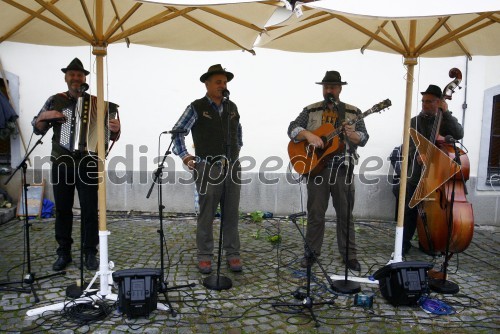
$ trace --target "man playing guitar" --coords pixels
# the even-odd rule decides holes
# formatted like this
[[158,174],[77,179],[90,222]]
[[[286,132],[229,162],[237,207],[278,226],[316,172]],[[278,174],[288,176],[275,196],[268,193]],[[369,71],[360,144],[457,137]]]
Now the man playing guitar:
[[[322,85],[322,89],[324,100],[305,107],[296,119],[289,124],[288,135],[292,140],[291,144],[307,141],[307,150],[311,152],[318,151],[315,155],[322,156],[324,148],[333,151],[312,166],[307,174],[307,190],[308,194],[307,207],[308,220],[306,234],[306,241],[311,251],[305,251],[304,257],[301,262],[301,267],[306,267],[319,257],[323,241],[325,228],[325,215],[331,195],[337,218],[337,239],[339,252],[344,262],[350,270],[361,271],[361,266],[357,259],[354,226],[352,212],[354,204],[354,184],[347,179],[357,161],[356,147],[365,146],[369,137],[362,118],[353,123],[349,121],[359,116],[361,112],[358,108],[340,101],[339,96],[346,82],[342,82],[338,71],[327,71],[322,81],[316,83]],[[341,129],[341,134],[332,139],[314,131],[328,123],[330,128]],[[347,247],[347,238],[349,227],[349,244]]]

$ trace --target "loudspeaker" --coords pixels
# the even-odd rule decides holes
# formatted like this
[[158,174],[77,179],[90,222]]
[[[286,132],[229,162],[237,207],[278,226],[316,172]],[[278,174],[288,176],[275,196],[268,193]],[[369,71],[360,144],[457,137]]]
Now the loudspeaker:
[[393,306],[404,305],[416,305],[423,292],[428,291],[428,280],[427,271],[433,267],[432,263],[413,261],[388,264],[374,273],[373,277],[379,281],[379,287],[384,298],[390,302]]
[[128,318],[135,318],[141,316],[149,317],[150,312],[157,309],[158,285],[158,278],[161,277],[161,269],[145,269],[128,269],[117,271],[112,273],[113,281],[118,283],[118,306],[120,311],[127,314]]

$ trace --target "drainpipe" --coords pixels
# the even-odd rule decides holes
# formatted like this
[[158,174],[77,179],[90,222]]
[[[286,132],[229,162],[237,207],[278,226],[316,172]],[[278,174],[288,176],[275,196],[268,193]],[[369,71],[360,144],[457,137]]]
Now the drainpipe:
[[[466,56],[466,68],[465,72],[464,89],[464,101],[462,105],[462,125],[465,130],[465,115],[467,107],[467,89],[468,73],[468,69],[469,57]],[[463,137],[461,140],[462,144],[463,142]]]

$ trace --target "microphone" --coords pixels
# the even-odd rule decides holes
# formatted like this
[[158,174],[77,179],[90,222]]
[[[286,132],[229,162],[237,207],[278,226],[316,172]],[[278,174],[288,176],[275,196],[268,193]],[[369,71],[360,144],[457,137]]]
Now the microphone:
[[289,219],[294,220],[298,217],[303,216],[307,215],[306,214],[306,212],[301,212],[297,213],[289,215]]
[[326,100],[331,103],[336,104],[336,101],[334,96],[332,95],[334,94],[328,93],[326,97]]
[[455,139],[450,135],[446,135],[444,139],[446,143],[458,143],[459,141]]
[[86,83],[82,83],[79,88],[78,91],[80,93],[82,93],[88,90],[89,89],[89,85]]
[[230,90],[224,89],[222,92],[223,97],[227,99],[229,99],[230,92],[228,91]]
[[162,134],[184,134],[188,132],[187,130],[183,129],[173,129],[171,130],[162,132]]

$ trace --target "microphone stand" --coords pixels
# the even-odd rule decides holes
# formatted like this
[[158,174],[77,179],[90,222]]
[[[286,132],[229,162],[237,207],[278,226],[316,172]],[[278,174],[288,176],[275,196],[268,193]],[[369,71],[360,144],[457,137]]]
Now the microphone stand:
[[176,286],[167,289],[168,282],[167,284],[164,274],[165,267],[164,264],[164,256],[163,243],[164,239],[163,218],[163,209],[166,207],[163,205],[162,190],[162,177],[163,173],[164,163],[168,155],[172,153],[170,150],[173,144],[175,138],[175,134],[172,134],[171,141],[164,155],[161,163],[158,167],[154,174],[154,179],[152,184],[147,194],[146,198],[150,199],[149,198],[155,185],[158,184],[159,217],[160,223],[160,229],[156,231],[159,233],[160,244],[159,242],[160,250],[160,265],[161,269],[160,278],[160,284],[158,290],[158,292],[163,294],[167,303],[168,309],[173,317],[176,317],[177,313],[173,308],[168,298],[167,291],[187,287],[193,287],[197,284],[191,284]]
[[334,301],[329,301],[314,303],[313,298],[310,293],[311,279],[312,273],[311,268],[313,263],[317,263],[332,288],[334,283],[326,272],[326,271],[317,259],[316,254],[310,247],[303,232],[296,222],[297,217],[303,216],[307,213],[303,212],[300,213],[289,215],[289,218],[293,223],[299,232],[304,242],[305,248],[307,254],[311,254],[312,258],[311,261],[307,261],[306,278],[307,276],[306,291],[305,296],[295,291],[294,296],[299,299],[302,298],[302,301],[300,305],[295,304],[291,303],[275,303],[271,305],[274,307],[295,307],[300,306],[307,309],[310,312],[311,316],[315,323],[315,327],[319,327],[320,325],[313,310],[313,305],[334,305]]
[[84,231],[83,224],[81,224],[80,229],[80,281],[78,285],[78,283],[69,285],[66,289],[66,295],[67,297],[75,299],[82,296],[84,291],[88,288],[89,284],[84,282],[84,259],[83,255],[84,245]]
[[[223,172],[224,180],[223,189],[220,201],[221,213],[219,238],[218,247],[218,258],[216,275],[209,276],[204,279],[203,284],[206,288],[218,291],[230,289],[232,286],[232,282],[229,277],[221,276],[220,272],[222,253],[223,228],[225,220],[225,201],[228,190],[228,177],[232,178],[230,166],[231,160],[231,129],[230,125],[231,115],[231,105],[227,102],[227,132],[226,155],[226,162],[223,167]],[[222,103],[229,101],[229,91],[225,90],[223,93],[224,97],[224,101]]]
[[347,207],[347,215],[346,219],[347,227],[346,243],[345,250],[345,271],[344,280],[337,280],[332,283],[332,289],[335,291],[346,294],[351,294],[358,293],[361,289],[360,284],[354,281],[348,280],[348,264],[347,266],[349,251],[350,234],[351,212],[352,205],[351,200],[351,189],[353,181],[353,173],[354,165],[351,161],[351,157],[349,156],[347,164],[347,168],[346,181],[348,182]]
[[[450,257],[449,252],[449,246],[450,246],[453,224],[453,214],[455,195],[455,190],[456,178],[454,175],[452,183],[452,191],[450,197],[450,206],[448,218],[448,232],[446,245],[445,252],[445,259],[443,265],[443,278],[434,278],[430,279],[428,284],[430,289],[436,292],[446,294],[455,294],[459,292],[459,287],[456,283],[446,280],[448,263]],[[458,166],[461,166],[460,152],[456,145],[455,141],[453,141],[453,145],[455,153],[454,161],[456,162]]]
[[[0,291],[13,291],[25,293],[32,293],[35,298],[35,303],[39,302],[40,300],[34,288],[33,283],[36,281],[60,275],[65,275],[67,271],[62,271],[36,278],[35,273],[31,272],[30,236],[29,231],[30,226],[28,212],[28,196],[27,198],[29,184],[27,184],[26,172],[27,168],[26,162],[29,156],[38,145],[42,144],[42,140],[45,134],[43,134],[32,148],[25,156],[20,163],[5,182],[4,185],[7,185],[18,170],[22,168],[22,173],[21,182],[23,191],[22,192],[22,201],[24,205],[23,209],[24,215],[24,231],[27,261],[27,273],[22,281],[8,282],[4,282],[0,283]],[[6,286],[12,284],[21,284],[20,288]],[[29,288],[24,288],[22,284],[28,284]]]

